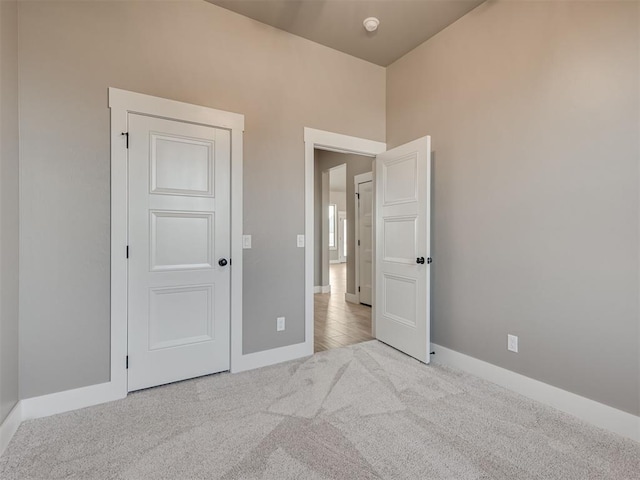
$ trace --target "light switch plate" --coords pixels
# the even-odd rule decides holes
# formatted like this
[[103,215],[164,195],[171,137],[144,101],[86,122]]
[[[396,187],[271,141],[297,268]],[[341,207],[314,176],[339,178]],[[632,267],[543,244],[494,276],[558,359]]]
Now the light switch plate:
[[507,347],[509,351],[516,353],[518,353],[518,337],[514,335],[508,334],[508,340]]
[[243,249],[249,249],[253,248],[251,246],[252,239],[251,235],[243,235],[242,239],[243,245]]
[[305,236],[302,234],[298,234],[297,237],[297,247],[304,247],[305,245]]

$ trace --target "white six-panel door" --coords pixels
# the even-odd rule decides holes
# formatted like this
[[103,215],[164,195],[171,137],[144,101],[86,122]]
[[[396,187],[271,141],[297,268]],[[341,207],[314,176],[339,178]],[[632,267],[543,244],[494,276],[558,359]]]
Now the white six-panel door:
[[424,137],[378,155],[376,161],[376,270],[375,274],[376,338],[425,363],[429,363],[430,343],[430,286],[429,282],[430,258],[430,137]]
[[128,343],[128,390],[132,391],[229,369],[230,327],[230,265],[222,263],[229,262],[230,244],[230,133],[225,130],[129,113],[129,186]]
[[356,245],[359,251],[359,300],[361,304],[372,305],[372,280],[373,244],[372,230],[373,220],[372,216],[373,206],[373,192],[372,181],[358,183],[358,223],[359,245]]

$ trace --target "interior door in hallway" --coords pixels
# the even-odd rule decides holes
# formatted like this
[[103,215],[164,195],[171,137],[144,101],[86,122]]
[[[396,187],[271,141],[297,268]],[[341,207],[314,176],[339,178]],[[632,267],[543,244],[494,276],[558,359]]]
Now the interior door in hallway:
[[371,306],[372,304],[372,269],[373,265],[372,232],[373,218],[372,220],[373,202],[373,185],[372,181],[360,182],[357,186],[358,216],[357,220],[358,224],[358,243],[356,247],[358,250],[359,260],[358,264],[359,274],[359,299],[360,303]]
[[430,137],[424,137],[378,155],[375,162],[376,182],[376,247],[375,274],[376,338],[425,363],[429,363],[430,357],[430,182],[431,159]]
[[230,327],[230,133],[225,130],[129,113],[129,187],[128,340],[128,390],[131,391],[230,369]]

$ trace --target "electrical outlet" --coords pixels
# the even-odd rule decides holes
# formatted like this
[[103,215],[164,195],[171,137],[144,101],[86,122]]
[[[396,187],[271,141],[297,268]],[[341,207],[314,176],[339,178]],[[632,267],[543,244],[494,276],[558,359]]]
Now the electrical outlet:
[[304,247],[305,247],[305,236],[302,234],[298,234],[297,237],[297,247],[301,248]]
[[277,331],[284,331],[285,329],[285,317],[277,317]]
[[518,353],[518,336],[508,334],[507,348],[508,350],[513,352]]
[[251,249],[252,247],[252,239],[251,235],[243,235],[242,239],[243,245],[243,249]]

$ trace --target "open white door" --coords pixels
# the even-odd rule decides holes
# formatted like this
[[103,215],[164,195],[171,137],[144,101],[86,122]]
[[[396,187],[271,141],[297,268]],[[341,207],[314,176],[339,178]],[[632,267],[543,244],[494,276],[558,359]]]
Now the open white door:
[[431,160],[430,137],[426,136],[378,155],[375,162],[376,182],[375,210],[376,216],[375,276],[376,334],[377,339],[425,363],[430,361],[430,211],[430,182]]

